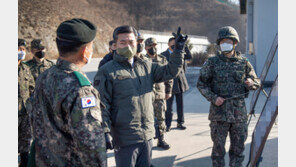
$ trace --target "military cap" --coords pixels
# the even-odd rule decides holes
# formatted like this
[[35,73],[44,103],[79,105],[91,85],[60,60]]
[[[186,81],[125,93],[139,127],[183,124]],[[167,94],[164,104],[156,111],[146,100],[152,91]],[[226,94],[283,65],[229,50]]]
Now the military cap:
[[145,40],[145,46],[150,46],[154,44],[157,44],[157,42],[155,38],[151,37]]
[[46,46],[42,45],[42,40],[40,39],[33,39],[31,42],[31,48],[42,49],[46,48],[44,47]]
[[220,28],[218,34],[217,40],[216,42],[219,46],[219,44],[222,39],[227,39],[225,38],[231,39],[235,41],[240,42],[238,33],[237,32],[233,27],[229,26],[225,26],[225,27]]
[[18,47],[21,46],[26,46],[26,41],[24,39],[20,39],[19,37],[18,42]]
[[137,40],[144,40],[144,38],[138,30],[138,36]]
[[74,18],[75,19],[67,20],[61,23],[57,29],[57,39],[62,41],[76,43],[88,43],[94,40],[96,33],[97,28],[94,24],[89,21],[84,19]]

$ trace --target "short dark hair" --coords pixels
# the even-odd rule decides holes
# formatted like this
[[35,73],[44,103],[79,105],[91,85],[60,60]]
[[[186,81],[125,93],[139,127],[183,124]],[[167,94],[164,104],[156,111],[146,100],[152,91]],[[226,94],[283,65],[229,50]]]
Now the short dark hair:
[[86,44],[88,43],[74,42],[69,42],[61,40],[60,40],[56,38],[56,42],[58,50],[61,56],[62,55],[69,53],[74,53],[78,52],[81,47]]
[[110,40],[109,42],[109,46],[112,46],[113,43],[115,43],[114,40]]
[[169,44],[171,41],[177,39],[175,37],[171,37],[168,41]]
[[116,28],[115,29],[113,33],[113,38],[114,42],[117,41],[118,37],[118,34],[127,33],[134,33],[134,34],[137,40],[137,32],[135,28],[131,26],[123,25],[124,26],[120,26]]

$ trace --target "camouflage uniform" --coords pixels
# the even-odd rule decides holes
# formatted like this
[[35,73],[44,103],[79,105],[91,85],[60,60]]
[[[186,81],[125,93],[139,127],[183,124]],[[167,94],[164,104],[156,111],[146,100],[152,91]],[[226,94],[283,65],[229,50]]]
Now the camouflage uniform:
[[107,166],[106,155],[105,138],[101,124],[102,124],[100,101],[98,92],[90,83],[85,74],[74,64],[62,59],[58,59],[57,64],[40,75],[36,82],[36,90],[33,97],[32,123],[33,127],[33,134],[35,142],[36,154],[36,166]]
[[29,152],[31,138],[32,138],[30,125],[29,118],[29,112],[28,114],[27,107],[29,102],[28,100],[31,94],[33,93],[35,85],[34,80],[28,66],[24,63],[22,61],[18,67],[18,152],[20,153]]
[[[172,92],[172,90],[173,80],[167,80],[169,81],[159,83],[155,83],[153,86],[154,98],[153,104],[154,110],[154,114],[157,119],[157,122],[159,130],[160,136],[157,138],[163,138],[163,137],[165,130],[165,124],[164,122],[165,118],[166,104],[165,95],[167,94],[171,94]],[[154,62],[165,65],[168,63],[165,57],[161,55],[157,55],[156,57],[151,60]],[[150,59],[149,55],[146,55],[147,58]]]
[[38,61],[34,58],[28,61],[27,62],[27,63],[30,67],[31,72],[34,77],[35,82],[37,78],[40,74],[41,73],[48,69],[55,64],[51,61],[47,59],[44,59],[43,62],[40,62]]
[[[230,166],[240,166],[244,159],[243,150],[244,152],[244,143],[247,138],[247,113],[244,98],[247,97],[248,91],[256,89],[260,86],[260,79],[259,81],[251,64],[246,58],[241,56],[239,52],[236,52],[233,57],[229,58],[220,53],[213,57],[209,58],[200,71],[200,75],[197,83],[197,87],[201,93],[207,100],[211,102],[210,109],[209,120],[211,121],[210,125],[211,131],[211,137],[214,144],[211,157],[212,157],[213,166],[224,166],[225,164],[224,160],[225,150],[225,143],[228,132],[230,133],[231,146],[229,151],[230,161]],[[222,97],[226,99],[221,106],[216,106],[215,103],[217,97]],[[254,86],[248,87],[244,82],[246,78],[251,78],[254,82]]]

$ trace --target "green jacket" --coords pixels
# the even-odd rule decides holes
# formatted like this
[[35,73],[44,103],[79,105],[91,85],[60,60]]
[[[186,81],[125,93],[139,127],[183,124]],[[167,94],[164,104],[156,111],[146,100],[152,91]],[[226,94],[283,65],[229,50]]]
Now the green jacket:
[[105,142],[105,137],[102,126],[101,108],[101,104],[98,91],[93,87],[86,76],[79,67],[72,63],[62,59],[58,59],[56,65],[39,75],[36,82],[36,86],[32,101],[32,124],[36,155],[35,154],[36,166],[106,166],[107,160]]
[[33,93],[35,86],[34,78],[33,78],[28,65],[22,62],[21,62],[19,66],[18,67],[18,152],[21,153],[25,152],[29,152],[31,137],[32,139],[29,117],[29,98]]
[[[215,56],[208,59],[205,63],[200,71],[200,75],[197,82],[197,88],[206,99],[211,102],[209,117],[209,120],[214,121],[224,121],[232,123],[237,122],[243,122],[247,121],[247,113],[244,98],[247,97],[249,90],[253,90],[257,89],[260,85],[260,81],[257,76],[251,64],[246,58],[241,56],[237,51],[233,58],[228,58],[220,53]],[[222,97],[226,99],[224,103],[220,106],[216,106],[215,102],[218,97]],[[254,82],[253,86],[249,87],[244,83],[246,78],[251,78]]]
[[33,57],[32,59],[27,61],[26,64],[28,64],[29,67],[30,65],[30,69],[35,81],[36,81],[37,78],[40,74],[41,73],[48,69],[55,64],[51,61],[47,59],[44,59],[43,62],[39,62]]
[[[165,99],[165,95],[168,94],[172,94],[173,84],[173,80],[174,79],[163,82],[154,84],[153,89],[155,97],[155,99]],[[162,55],[157,55],[157,56],[153,58],[149,57],[149,55],[146,55],[147,58],[153,62],[158,63],[165,65],[168,63],[166,57],[165,57]]]
[[120,147],[134,144],[149,140],[153,138],[155,134],[154,129],[154,114],[152,102],[153,90],[153,84],[166,81],[176,77],[182,68],[183,58],[183,53],[175,52],[172,56],[170,62],[166,65],[157,63],[153,63],[149,60],[145,60],[135,56],[133,66],[123,57],[115,54],[113,60],[107,63],[99,70],[94,79],[94,86],[98,89],[102,100],[106,107],[102,112],[104,132],[111,132],[115,145]]

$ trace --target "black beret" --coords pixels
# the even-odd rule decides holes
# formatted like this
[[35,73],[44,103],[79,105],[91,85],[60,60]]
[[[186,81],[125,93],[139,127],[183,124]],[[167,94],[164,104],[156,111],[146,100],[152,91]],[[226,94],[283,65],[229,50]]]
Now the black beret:
[[88,43],[92,41],[95,38],[96,34],[96,26],[88,20],[75,18],[74,19],[68,20],[61,23],[57,29],[57,39],[63,41],[67,42],[82,43]]

